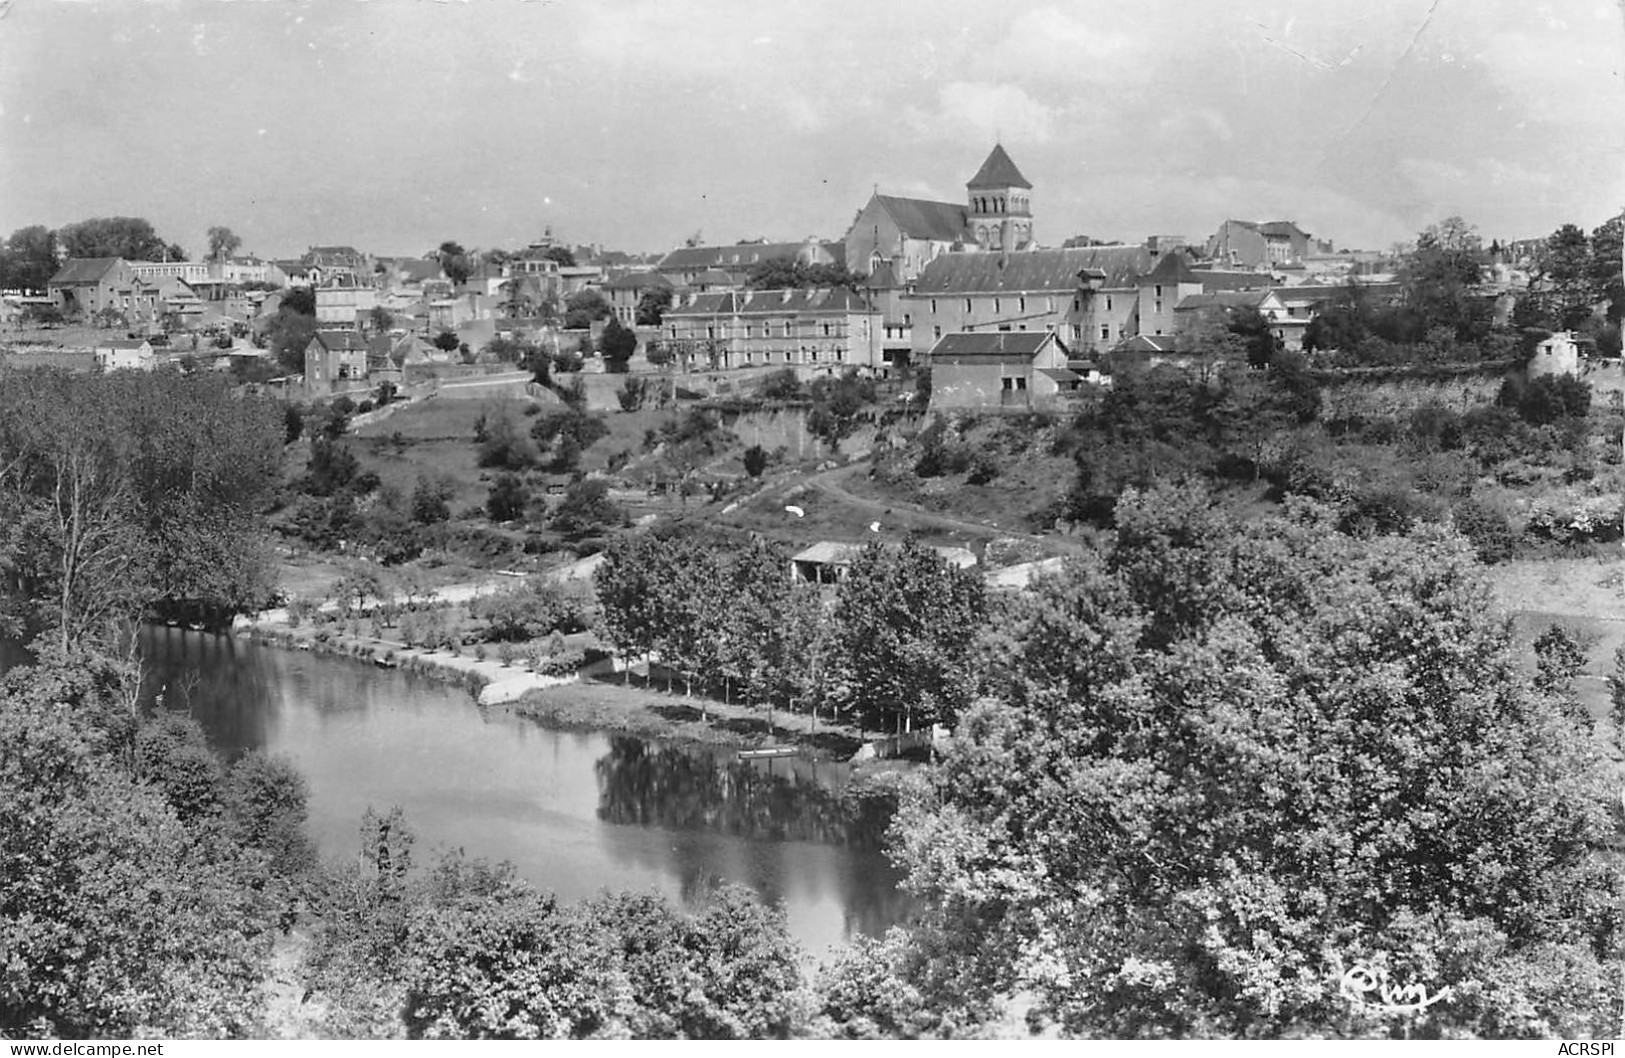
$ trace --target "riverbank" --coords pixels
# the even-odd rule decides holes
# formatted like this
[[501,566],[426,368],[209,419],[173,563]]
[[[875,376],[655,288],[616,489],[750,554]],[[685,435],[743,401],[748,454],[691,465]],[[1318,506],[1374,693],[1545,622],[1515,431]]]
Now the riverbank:
[[[604,660],[570,674],[537,673],[526,660],[508,663],[466,652],[410,647],[400,640],[347,633],[332,626],[290,625],[279,611],[239,622],[233,633],[258,644],[351,659],[464,686],[481,706],[504,708],[553,728],[629,735],[649,739],[751,749],[791,745],[808,758],[848,762],[867,739],[881,736],[810,714],[765,710],[671,692],[639,672],[617,672]],[[896,761],[865,763],[864,771],[882,771],[897,767]]]
[[[642,674],[608,673],[583,677],[569,685],[534,689],[523,694],[510,708],[517,714],[535,719],[551,727],[612,732],[665,741],[684,741],[749,749],[772,745],[792,745],[812,758],[848,761],[864,742],[864,734],[849,725],[831,722],[829,718],[776,710],[770,718],[765,710],[665,691]],[[876,762],[874,768],[896,762]]]

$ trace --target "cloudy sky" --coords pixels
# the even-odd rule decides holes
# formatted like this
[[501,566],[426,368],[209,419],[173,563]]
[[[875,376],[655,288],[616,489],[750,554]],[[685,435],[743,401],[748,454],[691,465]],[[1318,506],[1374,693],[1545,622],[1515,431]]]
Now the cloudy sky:
[[0,0],[0,231],[115,214],[147,216],[164,237],[200,254],[209,225],[231,226],[254,252],[283,257],[318,243],[347,243],[378,254],[419,254],[450,238],[474,247],[521,247],[550,224],[560,238],[633,250],[665,250],[698,230],[708,242],[840,236],[872,191],[963,201],[965,183],[999,139],[1032,183],[1038,240],[1055,245],[1075,233],[1137,241],[1150,233],[1207,236],[1224,218],[1287,219],[1342,246],[1383,248],[1454,212],[1496,237],[1536,237],[1569,220],[1590,229],[1625,205],[1625,0],[1080,1],[1019,3],[813,0],[319,0]]

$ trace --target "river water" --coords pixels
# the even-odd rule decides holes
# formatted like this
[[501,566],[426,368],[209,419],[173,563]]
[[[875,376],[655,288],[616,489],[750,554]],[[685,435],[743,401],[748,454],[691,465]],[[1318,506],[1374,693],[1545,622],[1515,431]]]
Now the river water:
[[573,901],[610,889],[657,890],[674,899],[689,899],[712,880],[748,885],[767,901],[782,903],[792,933],[815,955],[858,932],[877,935],[907,914],[895,871],[878,848],[884,821],[877,811],[854,810],[839,797],[848,777],[846,766],[787,759],[738,763],[731,751],[665,745],[624,737],[552,730],[499,708],[478,708],[462,688],[345,659],[266,647],[220,636],[150,626],[142,633],[150,694],[163,693],[166,708],[191,711],[225,758],[256,748],[289,756],[309,783],[310,830],[326,859],[359,855],[359,824],[366,809],[400,806],[417,835],[416,862],[427,863],[439,849],[460,848],[472,856],[511,861],[532,884]]

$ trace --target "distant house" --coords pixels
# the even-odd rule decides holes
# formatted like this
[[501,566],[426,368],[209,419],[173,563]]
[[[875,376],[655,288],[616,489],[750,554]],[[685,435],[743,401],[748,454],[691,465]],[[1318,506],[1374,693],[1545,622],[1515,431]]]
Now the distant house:
[[1227,263],[1247,265],[1256,268],[1302,268],[1310,246],[1310,236],[1299,229],[1293,221],[1254,222],[1230,219],[1225,221],[1208,241],[1207,256]]
[[366,342],[360,334],[353,330],[326,330],[315,333],[305,351],[305,386],[309,396],[328,396],[335,393],[360,388],[357,383],[364,384],[368,377],[368,350]]
[[[836,584],[845,579],[852,565],[867,545],[862,543],[821,541],[793,555],[790,561],[790,577],[794,583]],[[940,546],[930,548],[948,564],[960,569],[965,569],[977,565],[976,556],[967,549],[959,547]]]
[[609,301],[615,318],[627,327],[636,326],[636,310],[643,297],[648,293],[659,290],[675,291],[674,283],[659,272],[637,271],[624,273],[605,282],[601,289]]
[[345,282],[316,288],[315,293],[316,318],[322,327],[336,329],[355,329],[361,327],[366,317],[379,303],[377,288]]
[[120,258],[70,258],[47,283],[47,294],[66,316],[90,315],[107,310],[121,312],[127,315],[152,314],[158,306],[156,293],[142,283],[129,263]]
[[1084,380],[1080,374],[1069,369],[1067,352],[1053,332],[1015,332],[957,333],[944,336],[930,352],[932,393],[931,408],[946,410],[996,410],[1004,408],[1032,409],[1053,401],[1060,393],[1073,389]]
[[154,351],[149,341],[143,340],[104,340],[96,344],[92,350],[97,366],[103,371],[127,369],[151,372],[155,365]]

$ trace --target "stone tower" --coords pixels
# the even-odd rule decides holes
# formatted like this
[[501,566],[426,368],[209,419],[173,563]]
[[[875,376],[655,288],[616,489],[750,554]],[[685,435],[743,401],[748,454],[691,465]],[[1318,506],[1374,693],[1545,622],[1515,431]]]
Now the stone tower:
[[1032,221],[1030,201],[1031,184],[1022,175],[1001,145],[996,145],[984,163],[967,184],[969,206],[968,237],[984,250],[999,251],[1026,250],[1032,245]]

